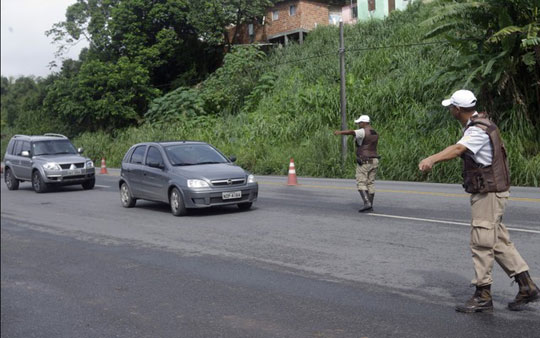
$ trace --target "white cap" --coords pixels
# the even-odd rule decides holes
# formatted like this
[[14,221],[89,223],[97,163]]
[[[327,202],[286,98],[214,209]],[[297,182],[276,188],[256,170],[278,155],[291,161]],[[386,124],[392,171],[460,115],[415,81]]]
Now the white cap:
[[452,105],[460,107],[467,108],[472,107],[476,105],[477,100],[475,96],[471,91],[467,90],[458,90],[452,94],[451,98],[442,101],[442,105],[446,107]]
[[370,121],[370,119],[368,115],[361,115],[361,116],[353,122],[358,123],[365,122],[369,123]]

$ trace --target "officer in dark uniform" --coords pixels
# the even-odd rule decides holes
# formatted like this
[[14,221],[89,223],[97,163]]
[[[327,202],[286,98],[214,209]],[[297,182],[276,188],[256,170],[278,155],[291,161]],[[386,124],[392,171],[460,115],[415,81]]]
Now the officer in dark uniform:
[[356,167],[356,176],[357,188],[363,201],[363,205],[358,212],[373,211],[373,202],[375,193],[374,184],[379,163],[379,157],[377,153],[377,147],[379,135],[370,125],[370,119],[368,115],[363,115],[354,121],[358,127],[356,130],[334,131],[334,135],[350,135],[355,137],[357,166]]
[[492,277],[492,268],[495,260],[510,277],[514,277],[519,286],[519,290],[514,300],[508,304],[509,310],[522,310],[524,305],[540,299],[540,291],[529,275],[529,267],[517,250],[511,240],[507,229],[502,222],[505,207],[509,197],[510,177],[506,150],[497,127],[485,114],[476,112],[476,98],[473,93],[467,90],[458,90],[448,99],[443,101],[442,105],[449,108],[451,113],[464,127],[463,137],[455,144],[421,161],[418,168],[422,171],[428,171],[438,162],[445,161],[461,156],[463,160],[464,189],[471,194],[471,207],[472,213],[470,246],[475,270],[475,277],[471,282],[477,287],[474,295],[463,305],[456,306],[456,311],[467,313],[493,311],[491,291]]

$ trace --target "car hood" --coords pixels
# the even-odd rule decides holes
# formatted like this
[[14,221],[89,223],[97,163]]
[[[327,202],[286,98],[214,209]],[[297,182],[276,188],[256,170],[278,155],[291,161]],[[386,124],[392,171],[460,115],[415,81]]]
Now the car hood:
[[242,168],[230,163],[221,163],[219,164],[213,164],[197,165],[185,166],[173,167],[173,173],[180,175],[187,179],[200,179],[204,178],[210,180],[224,179],[233,178],[245,177],[246,173]]
[[65,155],[43,155],[35,156],[34,155],[33,160],[38,161],[48,162],[65,163],[79,163],[84,162],[88,159],[87,158],[77,155],[67,154]]

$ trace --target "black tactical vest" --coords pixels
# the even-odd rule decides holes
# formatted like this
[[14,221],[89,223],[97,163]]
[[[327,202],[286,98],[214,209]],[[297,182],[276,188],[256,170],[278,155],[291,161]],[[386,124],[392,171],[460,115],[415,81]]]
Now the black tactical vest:
[[475,126],[485,131],[489,136],[492,148],[492,164],[488,166],[484,166],[474,161],[473,156],[474,154],[469,150],[462,154],[463,164],[463,177],[464,181],[463,186],[466,192],[471,193],[502,192],[507,191],[510,187],[510,174],[506,150],[499,132],[497,126],[483,113],[477,116],[471,117],[471,123],[466,127],[465,131],[470,127]]
[[356,141],[356,155],[357,161],[366,161],[372,158],[378,158],[377,149],[378,140],[379,136],[378,136],[377,132],[369,126],[364,127],[365,135],[362,141],[362,143],[360,146]]

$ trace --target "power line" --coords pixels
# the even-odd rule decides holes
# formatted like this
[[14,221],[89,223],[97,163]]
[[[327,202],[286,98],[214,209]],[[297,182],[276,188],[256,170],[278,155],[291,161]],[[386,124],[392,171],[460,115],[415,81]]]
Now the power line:
[[[404,48],[421,46],[432,45],[443,45],[451,43],[448,41],[439,40],[439,41],[426,42],[422,42],[407,44],[380,46],[363,47],[355,48],[345,48],[344,52],[358,52],[375,50],[395,48]],[[320,54],[315,55],[303,58],[297,59],[276,63],[259,65],[251,68],[258,69],[268,67],[275,67],[288,64],[304,62],[304,61],[330,56],[339,54],[339,49],[338,51]],[[170,83],[161,84],[153,87],[162,88],[170,85],[173,82],[168,82]]]

